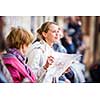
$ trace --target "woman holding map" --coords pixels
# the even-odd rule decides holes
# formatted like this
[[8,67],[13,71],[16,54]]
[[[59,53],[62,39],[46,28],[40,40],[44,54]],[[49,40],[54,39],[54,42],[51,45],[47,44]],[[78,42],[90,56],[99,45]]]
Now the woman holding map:
[[[52,74],[51,76],[50,73],[53,73],[51,72],[50,72],[50,68],[54,67],[53,66],[53,64],[55,60],[54,58],[55,54],[54,50],[52,48],[53,44],[58,40],[59,36],[59,26],[54,22],[46,22],[44,23],[43,23],[41,27],[37,30],[38,35],[37,37],[41,40],[39,41],[38,41],[32,44],[28,50],[27,54],[28,60],[28,64],[32,67],[33,71],[35,74],[38,82],[47,82],[51,83],[53,78]],[[65,81],[69,83],[70,82],[67,78]],[[47,75],[47,72],[49,71],[49,75]]]

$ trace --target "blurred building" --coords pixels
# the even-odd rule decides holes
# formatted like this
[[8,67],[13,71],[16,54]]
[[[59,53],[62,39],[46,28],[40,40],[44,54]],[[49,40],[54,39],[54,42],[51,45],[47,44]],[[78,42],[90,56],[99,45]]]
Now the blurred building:
[[5,22],[6,24],[4,32],[6,36],[10,30],[11,27],[18,27],[16,26],[27,28],[25,29],[29,30],[31,29],[30,24],[31,26],[31,20],[30,16],[25,17],[27,16],[5,16]]
[[99,60],[100,62],[100,17],[98,16],[83,16],[82,19],[83,27],[82,25],[83,32],[84,32],[86,37],[85,38],[86,44],[88,45],[88,49],[86,51],[86,55],[85,53],[86,57],[85,61],[87,65],[88,65],[95,62]]

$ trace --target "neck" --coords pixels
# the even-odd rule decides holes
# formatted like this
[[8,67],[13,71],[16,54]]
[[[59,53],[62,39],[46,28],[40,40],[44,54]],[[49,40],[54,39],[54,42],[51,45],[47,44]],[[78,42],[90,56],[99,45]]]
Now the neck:
[[46,42],[51,48],[53,44],[53,43],[49,41],[46,40]]

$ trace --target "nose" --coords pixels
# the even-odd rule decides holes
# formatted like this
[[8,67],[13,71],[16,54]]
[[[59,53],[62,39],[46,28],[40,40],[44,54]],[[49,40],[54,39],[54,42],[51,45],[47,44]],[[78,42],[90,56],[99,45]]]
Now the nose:
[[56,36],[59,36],[59,31],[56,31]]

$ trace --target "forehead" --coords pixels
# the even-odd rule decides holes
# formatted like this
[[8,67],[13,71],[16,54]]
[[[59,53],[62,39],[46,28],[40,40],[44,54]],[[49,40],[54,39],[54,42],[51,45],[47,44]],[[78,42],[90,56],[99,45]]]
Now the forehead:
[[52,24],[49,26],[49,29],[58,29],[59,28],[58,25]]

